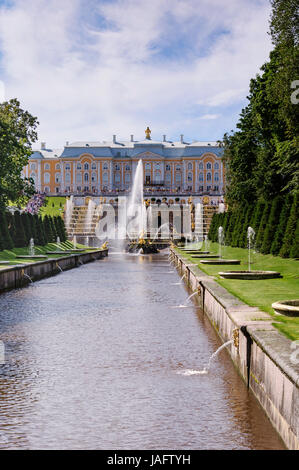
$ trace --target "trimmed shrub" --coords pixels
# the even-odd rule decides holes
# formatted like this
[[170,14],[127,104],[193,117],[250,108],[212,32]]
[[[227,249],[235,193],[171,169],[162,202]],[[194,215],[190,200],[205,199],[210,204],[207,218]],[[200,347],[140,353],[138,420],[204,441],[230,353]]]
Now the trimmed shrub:
[[259,228],[256,237],[256,242],[255,247],[257,251],[260,251],[263,243],[265,231],[271,207],[271,203],[270,202],[266,202],[262,216],[259,226]]
[[294,236],[294,240],[290,251],[290,258],[299,258],[299,220],[298,218]]
[[1,231],[2,249],[4,249],[11,250],[14,246],[9,230],[8,225],[8,218],[5,213],[4,211],[0,211],[0,223]]
[[297,194],[294,198],[290,213],[290,214],[286,228],[285,234],[280,252],[280,256],[286,258],[290,256],[290,251],[291,251],[294,240],[294,239],[296,228],[297,223],[299,215],[299,194]]
[[268,221],[265,231],[264,236],[263,242],[261,248],[261,252],[265,254],[270,253],[273,240],[275,236],[275,232],[279,224],[279,218],[283,201],[282,196],[277,196],[272,203]]
[[26,235],[23,223],[23,220],[19,211],[14,212],[15,230],[15,236],[14,243],[17,248],[22,248],[26,246],[27,244]]
[[279,218],[279,222],[275,232],[274,238],[271,247],[270,252],[274,255],[278,255],[280,251],[283,241],[286,229],[287,223],[289,217],[292,204],[293,200],[293,196],[289,194],[285,197]]

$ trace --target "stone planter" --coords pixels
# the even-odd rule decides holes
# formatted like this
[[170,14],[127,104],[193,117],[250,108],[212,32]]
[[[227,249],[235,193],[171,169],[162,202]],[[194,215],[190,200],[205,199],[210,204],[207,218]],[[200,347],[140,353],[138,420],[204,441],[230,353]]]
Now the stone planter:
[[274,309],[275,313],[279,315],[283,315],[295,317],[299,317],[299,299],[295,299],[297,300],[289,300],[276,302],[272,304],[272,308]]
[[279,272],[269,271],[227,271],[223,272],[219,272],[218,274],[219,274],[221,278],[230,279],[256,280],[269,279],[278,278],[282,277]]
[[240,260],[219,259],[218,259],[213,259],[209,260],[204,260],[200,261],[201,264],[214,265],[240,265]]

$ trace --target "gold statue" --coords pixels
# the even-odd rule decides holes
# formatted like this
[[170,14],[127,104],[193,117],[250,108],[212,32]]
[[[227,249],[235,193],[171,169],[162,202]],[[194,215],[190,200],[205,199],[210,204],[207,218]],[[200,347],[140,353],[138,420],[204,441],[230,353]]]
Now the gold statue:
[[147,127],[146,131],[145,129],[146,139],[151,139],[150,135],[151,137],[151,131],[149,127]]

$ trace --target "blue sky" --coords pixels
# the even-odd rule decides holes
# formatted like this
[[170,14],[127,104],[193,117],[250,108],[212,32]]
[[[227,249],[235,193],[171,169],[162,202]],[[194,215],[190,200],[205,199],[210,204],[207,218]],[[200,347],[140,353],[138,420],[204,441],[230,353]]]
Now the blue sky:
[[7,99],[18,97],[24,107],[39,118],[39,139],[54,147],[63,146],[66,140],[110,140],[113,133],[127,141],[132,133],[136,139],[143,139],[146,126],[152,127],[152,138],[161,139],[163,133],[171,140],[178,140],[181,133],[188,140],[216,140],[235,127],[241,109],[246,103],[250,78],[254,77],[268,57],[271,49],[270,39],[267,34],[270,9],[269,0],[153,0],[35,0],[0,0],[0,79],[4,85],[0,91]]

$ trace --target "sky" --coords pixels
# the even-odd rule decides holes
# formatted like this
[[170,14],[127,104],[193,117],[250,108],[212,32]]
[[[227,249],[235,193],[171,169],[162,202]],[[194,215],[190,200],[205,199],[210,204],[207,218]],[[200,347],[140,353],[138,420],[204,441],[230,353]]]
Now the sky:
[[146,127],[151,126],[153,140],[161,140],[164,133],[169,140],[178,141],[183,133],[186,141],[205,141],[222,139],[224,133],[235,128],[240,111],[246,104],[250,79],[258,73],[261,66],[268,58],[272,47],[269,35],[270,4],[267,0],[0,0],[0,100],[18,98],[23,108],[39,118],[38,141],[46,141],[47,147],[58,148],[69,142],[84,140],[96,141],[111,140],[114,133],[118,140],[129,140],[132,133],[136,140],[144,140]]

